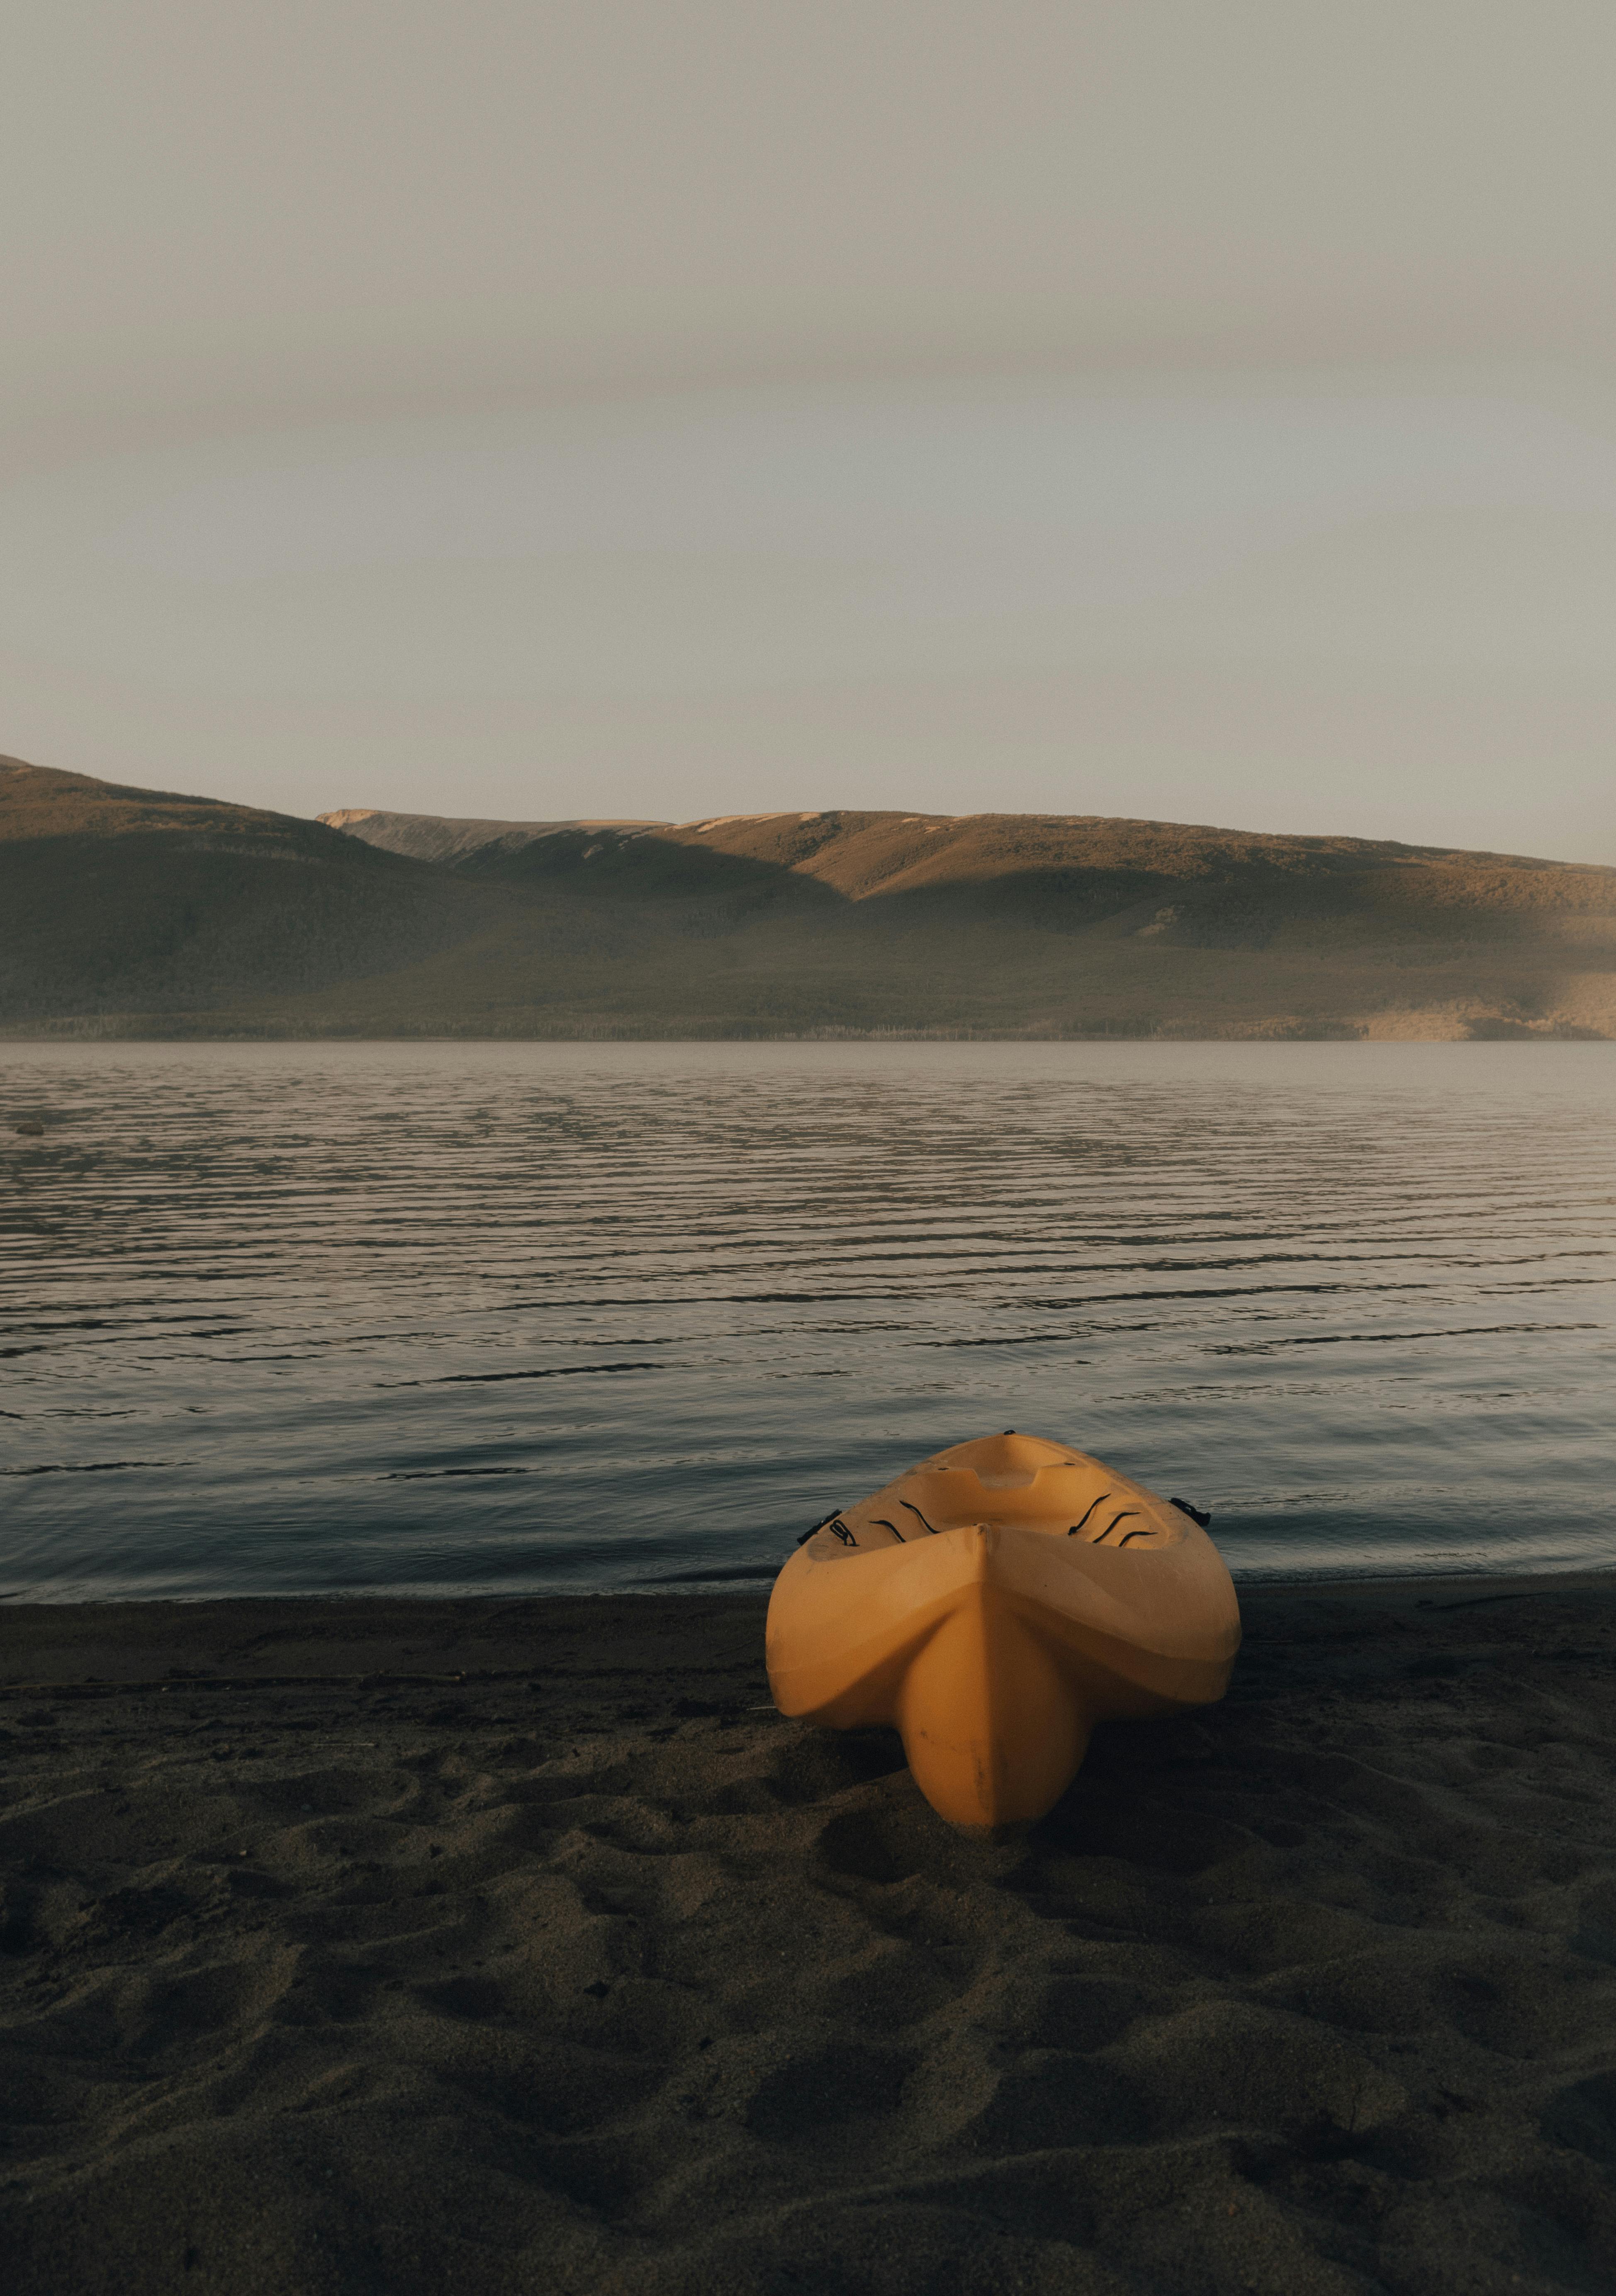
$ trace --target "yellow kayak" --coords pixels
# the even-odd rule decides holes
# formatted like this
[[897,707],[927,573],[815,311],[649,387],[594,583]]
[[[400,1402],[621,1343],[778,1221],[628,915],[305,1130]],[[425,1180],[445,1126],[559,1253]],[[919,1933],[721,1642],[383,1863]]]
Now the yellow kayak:
[[1221,1698],[1242,1637],[1237,1595],[1201,1515],[1066,1446],[1009,1431],[944,1449],[807,1535],[774,1584],[767,1626],[769,1687],[782,1713],[833,1728],[896,1726],[916,1783],[940,1816],[966,1833],[997,1837],[1046,1814],[1075,1776],[1097,1720],[1164,1715]]

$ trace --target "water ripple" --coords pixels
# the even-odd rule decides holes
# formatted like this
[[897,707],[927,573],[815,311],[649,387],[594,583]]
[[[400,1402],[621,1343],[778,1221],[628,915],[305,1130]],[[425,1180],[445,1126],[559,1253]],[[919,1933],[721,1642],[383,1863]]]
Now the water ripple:
[[[695,1586],[767,1578],[799,1529],[936,1445],[998,1424],[1046,1428],[1216,1510],[1215,1533],[1243,1575],[1616,1563],[1608,1490],[1616,1228],[1610,1159],[1616,1064],[1603,1046],[7,1046],[3,1106],[45,1118],[45,1138],[0,1140],[0,1355],[6,1358],[0,1592],[12,1596]],[[98,1458],[109,1420],[134,1456]]]

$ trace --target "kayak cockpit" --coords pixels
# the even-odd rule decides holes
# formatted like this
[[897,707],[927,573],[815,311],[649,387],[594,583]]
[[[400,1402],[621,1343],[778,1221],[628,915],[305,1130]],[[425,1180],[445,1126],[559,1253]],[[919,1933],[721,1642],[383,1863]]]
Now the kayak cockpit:
[[1087,1456],[1034,1437],[1007,1432],[952,1447],[928,1459],[853,1508],[843,1509],[819,1526],[813,1540],[815,1554],[826,1559],[901,1545],[967,1529],[1020,1529],[1134,1552],[1178,1544],[1185,1535],[1184,1521],[1154,1494]]

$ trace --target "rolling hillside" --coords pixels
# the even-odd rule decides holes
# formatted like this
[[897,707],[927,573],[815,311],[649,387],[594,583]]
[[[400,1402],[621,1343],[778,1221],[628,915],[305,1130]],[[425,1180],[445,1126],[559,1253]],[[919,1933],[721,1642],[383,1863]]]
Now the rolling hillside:
[[310,823],[211,800],[144,791],[6,761],[0,771],[0,1029],[168,1035],[796,1036],[825,1033],[1321,1037],[1616,1037],[1616,871],[1505,856],[1082,816],[808,812],[669,824],[498,822],[349,809]]
[[[841,811],[717,818],[688,824],[461,824],[458,874],[523,890],[554,915],[571,908],[585,936],[564,968],[569,1016],[636,1033],[794,1033],[821,1029],[1054,1035],[1399,1037],[1616,1036],[1616,870],[1342,838],[1284,837],[1105,817],[984,815],[957,817]],[[503,980],[484,969],[476,988],[515,1027],[517,1006],[546,996],[547,985],[512,947]],[[397,850],[421,850],[422,816],[345,816],[350,833]],[[612,922],[610,943],[582,926]],[[416,993],[434,994],[432,968]]]
[[422,868],[315,823],[220,801],[132,788],[0,758],[0,1024],[194,1014],[267,991],[297,994],[381,972],[463,941],[488,910],[488,897],[446,873]]

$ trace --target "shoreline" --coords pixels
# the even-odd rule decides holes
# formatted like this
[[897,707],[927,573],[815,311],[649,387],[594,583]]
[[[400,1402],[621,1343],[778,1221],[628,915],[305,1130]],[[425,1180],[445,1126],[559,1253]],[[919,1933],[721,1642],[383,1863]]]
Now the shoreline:
[[775,1713],[763,1675],[764,1594],[261,1598],[0,1606],[0,2236],[17,2296],[338,2296],[406,2287],[425,2296],[747,2296],[819,2287],[884,2296],[1080,2291],[1082,2296],[1433,2296],[1602,2286],[1616,2274],[1616,1571],[1269,1584],[1242,1590],[1247,1638],[1226,1702],[1169,1722],[1103,1726],[1070,1793],[1023,1842],[991,1849],[954,1837],[921,1800],[890,1733],[818,1734]]
[[[96,1681],[107,1688],[162,1680],[168,1653],[192,1660],[211,1652],[201,1678],[223,1680],[222,1661],[232,1660],[229,1678],[245,1684],[272,1679],[258,1652],[274,1644],[283,1664],[288,1644],[316,1649],[334,1675],[360,1681],[372,1670],[357,1661],[392,1652],[477,1656],[504,1672],[530,1671],[536,1657],[531,1637],[590,1631],[613,1638],[665,1608],[678,1634],[755,1621],[757,1676],[762,1680],[762,1628],[769,1591],[759,1581],[755,1589],[644,1587],[595,1593],[399,1595],[347,1589],[317,1594],[0,1600],[0,1697],[21,1686],[25,1652],[42,1687],[50,1668],[90,1664],[111,1669]],[[1616,1566],[1555,1571],[1415,1573],[1331,1578],[1314,1576],[1235,1582],[1247,1639],[1261,1639],[1311,1609],[1324,1605],[1345,1626],[1359,1612],[1399,1623],[1517,1601],[1588,1598],[1595,1607],[1616,1606]],[[640,1663],[654,1663],[660,1635],[634,1636]],[[57,1682],[65,1693],[90,1685],[64,1671]]]
[[1612,1044],[1616,1038],[1587,1026],[1563,1021],[1539,1023],[1485,1015],[1429,1029],[1394,1025],[1376,1030],[1374,1018],[1388,1017],[1395,1025],[1406,1016],[1396,1013],[1363,1021],[1321,1021],[1316,1025],[1192,1029],[1166,1027],[1149,1029],[1042,1030],[854,1029],[748,1032],[669,1030],[510,1031],[400,1029],[374,1033],[363,1029],[223,1029],[212,1030],[102,1025],[93,1018],[53,1028],[0,1026],[0,1045],[156,1044],[595,1045],[861,1045],[980,1044],[1098,1046],[1185,1044],[1366,1046],[1454,1044]]

